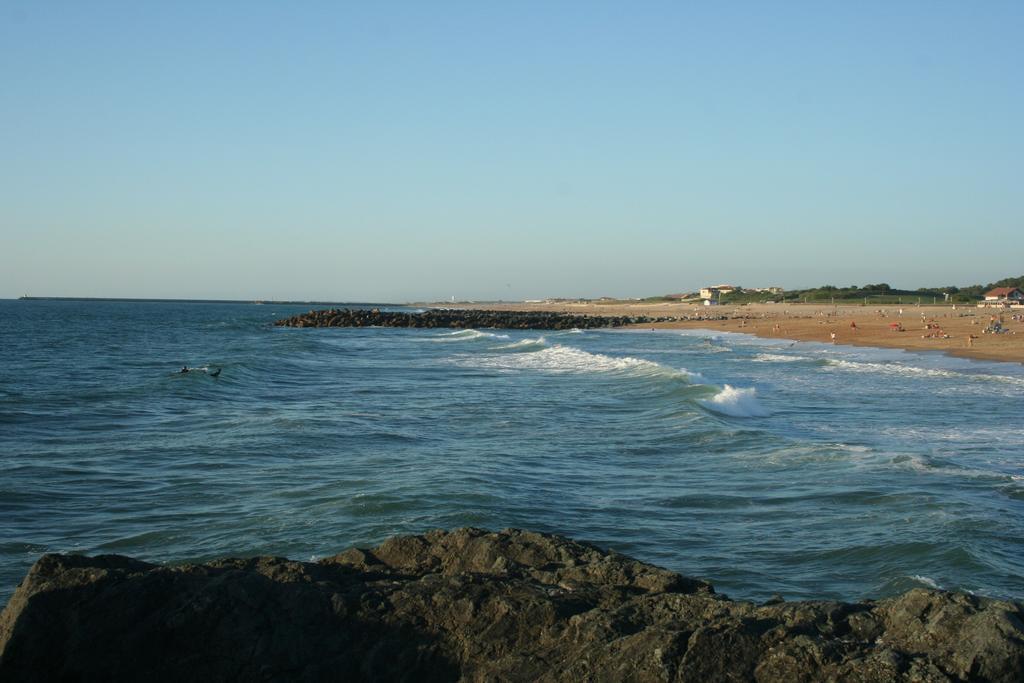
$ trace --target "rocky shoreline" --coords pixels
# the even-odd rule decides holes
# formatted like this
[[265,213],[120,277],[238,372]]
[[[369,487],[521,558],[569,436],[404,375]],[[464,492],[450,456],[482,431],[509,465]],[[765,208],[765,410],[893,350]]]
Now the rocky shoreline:
[[392,538],[373,550],[351,549],[314,563],[275,558],[230,559],[168,568],[120,556],[43,556],[29,572],[0,616],[0,680],[106,680],[625,681],[981,681],[1024,681],[1024,605],[919,588],[894,598],[856,603],[826,601],[749,603],[715,594],[710,584],[560,537],[518,530],[463,529]]
[[655,318],[646,316],[611,316],[587,315],[546,311],[506,311],[459,309],[433,309],[418,313],[387,311],[375,309],[344,309],[314,310],[275,322],[275,326],[292,327],[387,327],[410,328],[454,328],[458,329],[483,328],[550,330],[609,328],[673,321],[672,317]]

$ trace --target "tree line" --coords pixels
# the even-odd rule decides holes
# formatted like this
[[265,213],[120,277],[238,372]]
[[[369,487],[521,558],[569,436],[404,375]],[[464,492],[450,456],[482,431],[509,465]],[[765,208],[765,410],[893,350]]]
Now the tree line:
[[1003,279],[983,285],[927,287],[910,290],[894,288],[887,283],[856,285],[842,287],[829,284],[807,289],[786,291],[783,295],[739,290],[720,296],[720,302],[737,304],[772,301],[851,301],[864,300],[880,302],[896,301],[902,299],[929,301],[934,300],[956,303],[971,303],[981,300],[986,292],[998,287],[1018,287],[1024,289],[1024,275]]

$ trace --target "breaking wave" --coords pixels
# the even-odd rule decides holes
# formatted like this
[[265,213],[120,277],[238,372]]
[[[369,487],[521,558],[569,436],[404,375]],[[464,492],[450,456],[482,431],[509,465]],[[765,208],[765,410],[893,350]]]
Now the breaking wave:
[[487,339],[511,339],[508,335],[489,332],[485,332],[473,329],[465,329],[448,333],[437,337],[433,337],[427,340],[434,342],[448,342],[465,341]]
[[542,336],[535,339],[524,339],[508,344],[492,347],[492,350],[519,351],[526,351],[543,348],[547,346],[546,338]]
[[964,379],[969,379],[1001,382],[1020,386],[1024,386],[1024,378],[1010,376],[960,372],[946,369],[917,367],[898,363],[883,363],[834,359],[827,359],[826,366],[849,372],[880,373],[909,377],[922,377]]
[[910,579],[929,588],[937,590],[941,590],[941,586],[933,579],[929,577],[915,574],[908,577]]
[[726,384],[716,395],[709,399],[699,400],[700,404],[707,409],[718,413],[735,417],[763,417],[769,414],[761,405],[757,397],[756,389],[752,387],[744,388],[739,388]]
[[503,353],[459,358],[459,363],[494,369],[511,370],[535,370],[552,373],[618,373],[643,376],[656,376],[680,379],[690,382],[701,379],[700,373],[694,373],[683,368],[675,369],[644,359],[627,356],[619,357],[584,351],[575,347],[556,344],[549,346],[542,339],[528,339],[501,347],[505,351],[525,350],[545,344],[541,349],[527,353]]

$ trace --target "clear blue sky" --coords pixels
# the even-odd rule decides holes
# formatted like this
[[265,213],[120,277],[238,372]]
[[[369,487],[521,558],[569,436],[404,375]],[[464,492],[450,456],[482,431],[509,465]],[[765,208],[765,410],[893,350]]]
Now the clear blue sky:
[[888,283],[898,287],[982,283],[1024,272],[1020,243],[1024,217],[1024,2],[1010,2],[348,2],[59,2],[0,0],[0,294],[385,300],[661,294],[725,281],[746,286]]

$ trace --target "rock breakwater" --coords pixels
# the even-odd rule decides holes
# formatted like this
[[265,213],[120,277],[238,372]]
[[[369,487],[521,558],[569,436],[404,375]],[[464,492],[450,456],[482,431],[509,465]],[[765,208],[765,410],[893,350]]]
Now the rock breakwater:
[[671,321],[675,318],[653,318],[645,316],[612,316],[582,315],[554,312],[466,310],[458,309],[433,309],[418,313],[389,311],[374,309],[343,309],[315,310],[275,322],[276,326],[297,327],[370,327],[435,328],[484,328],[562,330],[577,328],[582,329],[606,328]]
[[30,571],[0,616],[0,680],[122,680],[667,681],[912,681],[1024,681],[1024,606],[931,590],[914,590],[894,598],[860,603],[775,601],[761,605],[716,596],[710,584],[557,536],[514,530],[493,533],[473,528],[392,538],[373,550],[352,549],[314,563],[275,558],[231,559],[168,568],[120,556],[43,556]]

